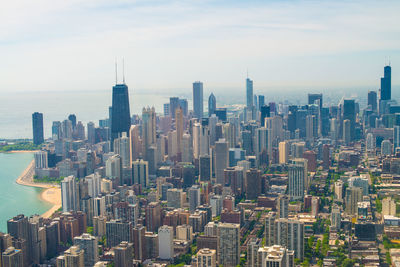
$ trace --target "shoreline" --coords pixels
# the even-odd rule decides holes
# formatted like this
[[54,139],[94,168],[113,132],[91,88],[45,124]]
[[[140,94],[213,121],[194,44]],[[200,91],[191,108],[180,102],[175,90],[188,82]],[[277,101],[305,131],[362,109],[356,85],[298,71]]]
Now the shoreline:
[[[16,180],[16,183],[23,186],[42,188],[43,189],[40,193],[38,197],[43,201],[52,204],[51,208],[40,216],[44,218],[48,218],[56,211],[62,206],[61,201],[61,190],[58,185],[42,183],[36,183],[33,181],[34,171],[35,171],[34,160],[32,160],[25,170],[21,174]],[[20,153],[26,153],[25,151]]]
[[39,151],[41,150],[12,150],[8,151],[0,151],[0,153],[34,153]]

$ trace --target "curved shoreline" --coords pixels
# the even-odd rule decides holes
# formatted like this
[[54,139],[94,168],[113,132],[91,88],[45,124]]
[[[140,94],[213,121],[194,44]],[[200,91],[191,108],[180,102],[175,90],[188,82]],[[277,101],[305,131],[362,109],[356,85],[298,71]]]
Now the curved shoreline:
[[20,185],[45,189],[40,193],[39,197],[41,200],[49,203],[53,205],[51,208],[41,215],[43,218],[48,218],[56,211],[61,207],[61,190],[59,186],[51,184],[41,183],[36,183],[33,181],[34,171],[35,171],[34,160],[32,160],[25,170],[21,174],[16,180],[16,183]]

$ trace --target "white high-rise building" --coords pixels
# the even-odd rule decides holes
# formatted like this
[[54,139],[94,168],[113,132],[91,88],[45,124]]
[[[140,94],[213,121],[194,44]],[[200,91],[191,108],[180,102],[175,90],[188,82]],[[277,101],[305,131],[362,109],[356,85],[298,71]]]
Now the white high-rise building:
[[289,167],[288,178],[289,182],[288,186],[289,194],[291,200],[302,200],[304,197],[305,183],[304,170],[304,166],[297,164],[290,164]]
[[94,266],[99,259],[98,250],[97,238],[86,233],[85,233],[80,236],[74,237],[74,246],[78,246],[80,249],[84,251],[84,258],[85,266]]
[[340,201],[344,200],[343,199],[343,182],[340,180],[339,180],[335,182],[334,187],[335,198]]
[[118,155],[111,155],[107,160],[105,165],[106,167],[106,177],[111,180],[116,181],[117,181],[118,184],[121,181],[122,177],[122,166],[121,157]]
[[222,196],[218,195],[212,195],[210,198],[210,203],[212,210],[212,215],[213,217],[218,216],[221,214],[223,202]]
[[47,151],[45,151],[41,150],[34,153],[35,168],[38,169],[43,169],[48,168],[48,164]]
[[141,159],[139,160],[137,160],[132,163],[132,167],[133,183],[142,185],[142,188],[147,188],[149,185],[149,175],[148,162]]
[[376,145],[376,139],[375,139],[373,134],[372,133],[368,133],[366,139],[366,147],[367,151],[370,151],[375,149]]
[[98,173],[94,173],[85,177],[85,181],[87,182],[88,186],[88,194],[90,197],[94,197],[98,196],[101,192],[101,177]]
[[261,267],[293,267],[295,266],[294,259],[294,252],[293,250],[289,250],[283,246],[278,245],[275,245],[267,247],[262,247],[258,249],[258,266]]
[[216,250],[211,249],[207,248],[203,248],[198,251],[196,257],[197,258],[195,267],[215,267],[217,266],[216,261],[217,263]]
[[127,132],[123,132],[121,137],[119,138],[114,139],[114,151],[115,153],[120,155],[122,164],[122,167],[127,168],[129,168],[131,163],[131,156],[130,149],[131,143],[130,145],[130,140],[127,136]]
[[174,257],[173,246],[174,229],[170,226],[164,225],[158,229],[158,236],[159,254],[159,258],[165,260],[171,259]]
[[63,212],[74,211],[78,210],[78,205],[77,186],[75,177],[71,175],[72,176],[65,177],[63,181],[61,183],[61,188],[62,206]]

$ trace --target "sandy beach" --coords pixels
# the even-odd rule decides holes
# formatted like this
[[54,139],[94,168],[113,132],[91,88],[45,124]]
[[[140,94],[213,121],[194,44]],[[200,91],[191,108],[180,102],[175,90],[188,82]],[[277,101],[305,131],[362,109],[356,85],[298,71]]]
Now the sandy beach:
[[52,204],[53,207],[40,216],[47,218],[49,217],[56,211],[61,207],[61,188],[57,185],[42,183],[35,183],[33,180],[34,172],[35,168],[33,159],[31,162],[21,175],[17,178],[16,183],[21,185],[33,187],[37,187],[45,189],[40,195],[40,199],[47,202]]

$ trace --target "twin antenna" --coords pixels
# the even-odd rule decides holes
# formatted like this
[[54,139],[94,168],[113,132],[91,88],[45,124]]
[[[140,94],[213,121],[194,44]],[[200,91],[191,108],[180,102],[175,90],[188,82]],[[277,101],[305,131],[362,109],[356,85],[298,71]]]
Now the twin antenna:
[[[116,84],[118,84],[118,68],[117,59],[115,59],[115,74]],[[122,65],[123,79],[123,84],[125,84],[125,77],[124,62],[124,58],[122,58],[122,63],[123,67]]]

